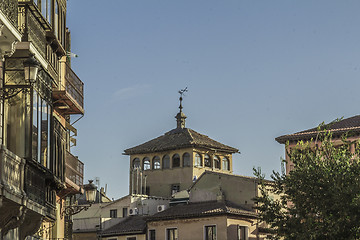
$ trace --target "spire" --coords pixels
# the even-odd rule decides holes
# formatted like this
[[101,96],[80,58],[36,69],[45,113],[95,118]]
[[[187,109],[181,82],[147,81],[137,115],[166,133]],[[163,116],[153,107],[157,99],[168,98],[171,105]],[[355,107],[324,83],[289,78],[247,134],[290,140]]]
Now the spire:
[[180,129],[185,128],[185,119],[187,118],[185,114],[182,111],[183,107],[182,106],[182,102],[183,98],[182,97],[184,94],[184,92],[188,92],[187,87],[186,88],[179,91],[180,97],[179,99],[180,103],[179,107],[180,111],[179,112],[176,116],[175,118],[177,119],[177,128]]

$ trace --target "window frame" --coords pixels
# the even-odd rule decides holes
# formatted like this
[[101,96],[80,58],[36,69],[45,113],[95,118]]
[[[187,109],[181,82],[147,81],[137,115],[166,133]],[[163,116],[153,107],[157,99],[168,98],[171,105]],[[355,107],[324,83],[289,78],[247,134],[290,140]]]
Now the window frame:
[[[175,153],[172,157],[172,168],[176,168],[181,167],[181,158],[179,154]],[[174,164],[175,162],[176,160],[176,165]]]
[[205,154],[204,157],[204,167],[208,167],[211,168],[212,166],[211,162],[211,158],[209,154]]
[[[214,155],[213,159],[213,163],[214,169],[221,169],[221,161],[219,157],[215,155]],[[214,163],[217,162],[218,162],[218,164]]]
[[[149,240],[156,240],[156,230],[154,229],[149,229],[148,232],[148,236]],[[153,238],[151,234],[151,233],[154,233]]]
[[[140,158],[137,157],[133,159],[132,162],[132,167],[133,169],[137,169],[137,168],[141,169],[141,162]],[[139,163],[136,167],[135,165],[135,161]]]
[[[162,169],[170,169],[171,158],[169,158],[171,157],[167,154],[163,156],[162,163]],[[165,165],[168,160],[168,164],[166,167]],[[166,159],[166,163],[165,161]]]
[[195,166],[198,167],[202,167],[203,164],[201,163],[203,162],[202,159],[202,155],[196,152],[195,155]]
[[110,218],[117,218],[117,209],[110,209]]
[[[161,169],[161,158],[159,156],[155,156],[152,161],[152,169],[155,170]],[[156,164],[157,163],[159,164]]]
[[[204,240],[217,240],[217,225],[215,224],[211,224],[213,225],[205,225],[204,228]],[[215,239],[214,236],[211,236],[209,239],[207,228],[209,228],[210,227],[215,229]],[[214,235],[214,231],[213,230],[212,235]]]
[[[245,225],[237,225],[237,240],[249,240],[249,227]],[[245,230],[244,233],[245,236],[243,237],[241,236],[241,232],[240,232],[242,228]]]
[[[183,161],[181,162],[183,163],[182,166],[185,167],[191,167],[191,155],[187,152],[185,152],[182,157]],[[185,165],[185,155],[189,156],[188,157],[188,158],[187,161],[188,159],[188,164]]]
[[[166,240],[179,240],[179,235],[178,228],[176,227],[169,227],[171,228],[166,228],[165,230],[166,236]],[[169,235],[170,231],[174,231],[174,234],[175,232],[177,236],[173,239],[171,239]]]
[[143,169],[144,171],[149,170],[151,170],[151,162],[149,157],[145,157],[143,158],[143,162],[142,166],[143,164]]

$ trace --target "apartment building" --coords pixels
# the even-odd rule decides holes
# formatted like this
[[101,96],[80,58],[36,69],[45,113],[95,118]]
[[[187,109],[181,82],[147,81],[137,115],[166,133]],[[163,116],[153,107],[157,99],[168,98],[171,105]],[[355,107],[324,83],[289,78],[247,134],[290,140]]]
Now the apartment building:
[[0,138],[1,143],[0,154],[0,239],[71,239],[71,217],[64,211],[67,200],[75,194],[83,192],[83,174],[84,164],[75,156],[71,154],[71,147],[75,145],[77,132],[73,122],[84,114],[84,84],[71,68],[71,61],[69,57],[71,42],[70,32],[66,26],[67,0],[0,0],[0,82],[1,86],[0,125]]

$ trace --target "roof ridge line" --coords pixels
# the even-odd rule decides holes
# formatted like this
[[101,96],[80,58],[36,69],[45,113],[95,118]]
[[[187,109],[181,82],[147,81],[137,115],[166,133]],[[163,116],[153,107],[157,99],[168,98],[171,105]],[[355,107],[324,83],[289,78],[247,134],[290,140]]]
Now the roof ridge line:
[[191,133],[189,128],[186,128],[186,129],[188,132],[190,136],[192,141],[191,142],[192,145],[194,142],[194,138]]

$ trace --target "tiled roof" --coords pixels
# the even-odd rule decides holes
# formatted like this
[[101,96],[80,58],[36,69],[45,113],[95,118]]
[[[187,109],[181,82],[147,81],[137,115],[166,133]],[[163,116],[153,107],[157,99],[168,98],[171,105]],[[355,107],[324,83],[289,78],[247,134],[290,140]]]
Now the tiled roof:
[[[359,115],[338,121],[333,122],[326,125],[326,129],[332,131],[335,136],[336,136],[349,132],[356,134],[360,134],[360,115]],[[309,140],[312,138],[316,138],[317,134],[319,133],[317,129],[317,127],[310,129],[292,134],[284,135],[276,138],[274,139],[280,143],[286,143],[286,141],[290,141]]]
[[221,215],[236,215],[252,217],[256,217],[258,215],[254,211],[250,211],[238,205],[232,203],[228,201],[208,201],[206,202],[200,202],[176,205],[154,215],[147,218],[147,221],[157,221],[173,219],[184,218],[193,218],[206,216]]
[[214,149],[227,152],[232,153],[238,152],[238,149],[225,145],[214,140],[205,135],[199,133],[191,129],[187,128],[177,128],[170,131],[159,137],[137,146],[124,150],[125,154],[129,155],[134,154],[148,153],[165,151],[191,147],[201,147],[210,149]]
[[129,216],[119,223],[101,232],[102,237],[103,236],[124,235],[136,234],[141,233],[145,233],[146,227],[146,223],[144,219],[144,216]]

